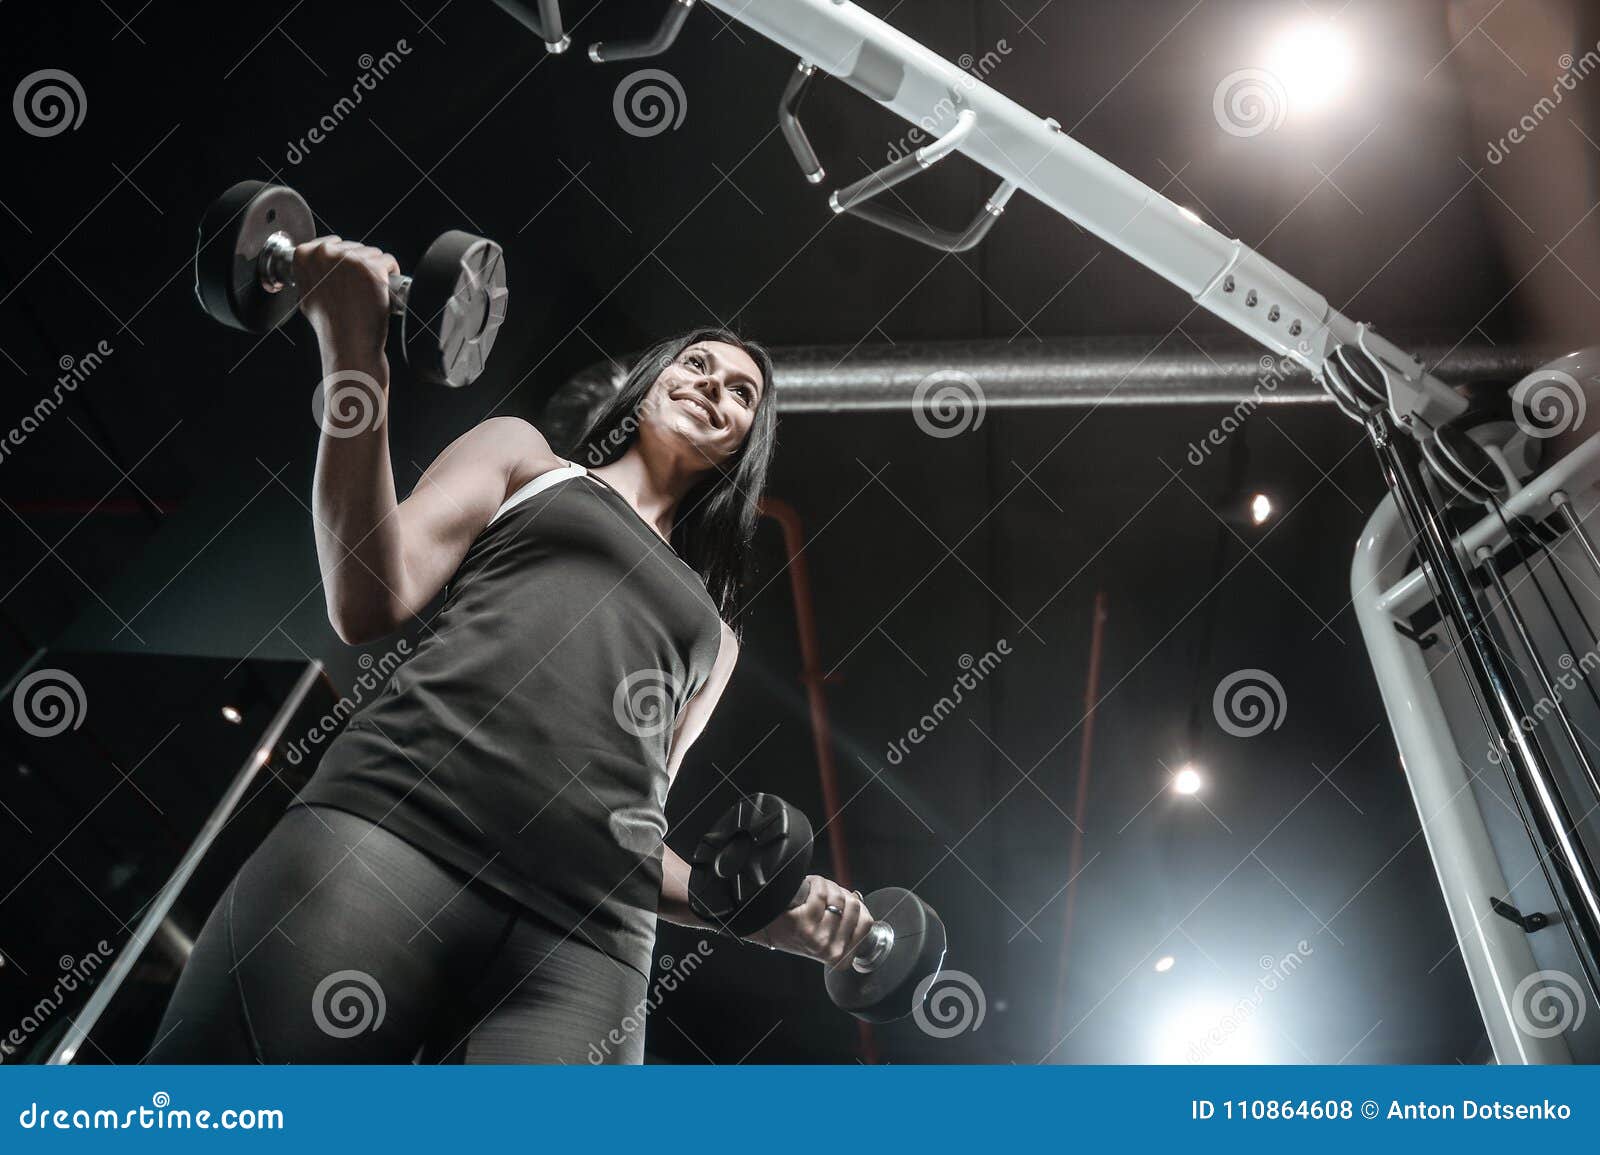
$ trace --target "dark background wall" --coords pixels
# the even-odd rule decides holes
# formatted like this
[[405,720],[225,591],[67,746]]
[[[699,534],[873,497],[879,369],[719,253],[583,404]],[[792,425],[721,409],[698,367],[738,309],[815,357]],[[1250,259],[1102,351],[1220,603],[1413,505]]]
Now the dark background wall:
[[[773,345],[1118,335],[1187,350],[1219,325],[1152,275],[1023,195],[978,251],[946,258],[828,212],[822,192],[801,180],[775,128],[775,101],[792,61],[703,5],[662,61],[686,93],[682,126],[647,139],[622,131],[612,101],[625,68],[554,56],[490,3],[250,6],[217,11],[114,1],[0,9],[0,57],[9,86],[41,67],[71,71],[87,97],[81,127],[42,139],[5,124],[0,260],[0,425],[17,427],[72,359],[106,342],[112,350],[41,427],[0,461],[0,667],[13,670],[39,645],[323,660],[343,687],[358,668],[325,621],[309,523],[316,349],[302,322],[260,340],[218,327],[198,313],[189,266],[200,212],[225,186],[245,177],[280,180],[302,190],[329,232],[376,240],[408,263],[445,227],[471,228],[506,245],[514,303],[489,372],[466,392],[428,391],[397,373],[389,420],[401,494],[451,438],[494,413],[534,418],[570,374],[694,323],[728,321]],[[940,1040],[904,1023],[879,1033],[883,1056],[900,1061],[1146,1061],[1163,1057],[1255,988],[1263,959],[1306,958],[1221,1055],[1279,1061],[1449,1061],[1479,1057],[1480,1027],[1347,600],[1350,549],[1382,491],[1358,431],[1326,406],[1264,409],[1199,467],[1186,454],[1224,414],[1206,409],[994,411],[960,438],[929,438],[907,414],[786,416],[772,489],[804,518],[857,885],[916,884],[950,923],[952,965],[976,977],[988,1008],[982,1028]],[[1337,16],[1361,46],[1363,80],[1317,128],[1246,139],[1219,132],[1211,97],[1220,76],[1251,63],[1258,32],[1306,16],[1297,3],[1057,1],[1032,14],[980,0],[898,4],[866,4],[948,57],[1006,47],[989,82],[1314,285],[1335,304],[1397,333],[1479,343],[1522,334],[1509,271],[1483,238],[1499,206],[1483,186],[1444,4],[1350,3]],[[741,669],[671,800],[679,837],[716,813],[736,782],[820,811],[784,556],[770,524]],[[674,1061],[850,1060],[854,1027],[825,1006],[815,966],[727,946],[658,1012],[651,1050]],[[823,82],[806,105],[808,129],[840,182],[875,167],[904,128],[854,92]],[[1106,648],[1069,952],[1064,925],[1092,603],[1107,597]],[[1285,688],[1284,725],[1252,740],[1221,732],[1209,705],[1219,679],[1246,667],[1269,671]],[[1002,637],[1013,652],[927,743],[891,767],[885,749]],[[993,182],[957,157],[905,193],[929,220],[966,220]],[[645,31],[658,6],[567,2],[575,42]],[[323,143],[291,151],[377,57],[404,41],[409,52]],[[1166,784],[1187,759],[1206,769],[1201,798],[1176,800]],[[1259,488],[1283,513],[1262,529],[1248,526],[1243,503]],[[680,955],[695,939],[669,927],[660,949]]]

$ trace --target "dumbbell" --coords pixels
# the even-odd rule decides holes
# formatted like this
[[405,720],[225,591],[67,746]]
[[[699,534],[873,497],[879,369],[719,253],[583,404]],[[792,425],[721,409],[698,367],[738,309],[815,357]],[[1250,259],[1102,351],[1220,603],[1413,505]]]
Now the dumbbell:
[[[773,794],[758,793],[735,804],[703,835],[690,858],[691,872],[688,891],[691,910],[700,918],[742,937],[767,925],[787,910],[801,905],[808,896],[813,833],[806,816]],[[870,1023],[890,1022],[911,1014],[941,968],[947,942],[945,927],[935,911],[909,890],[888,886],[865,896],[864,904],[875,922],[849,962],[827,969],[824,986],[835,1005]]]
[[[292,274],[293,250],[318,235],[306,199],[286,186],[250,180],[232,186],[208,208],[201,221],[194,263],[196,296],[206,313],[226,326],[263,334],[277,327],[298,308],[300,293]],[[493,241],[457,230],[444,232],[427,248],[413,275],[389,277],[390,312],[401,316],[402,342],[406,363],[425,381],[459,388],[480,376],[506,313],[508,298],[502,248]]]

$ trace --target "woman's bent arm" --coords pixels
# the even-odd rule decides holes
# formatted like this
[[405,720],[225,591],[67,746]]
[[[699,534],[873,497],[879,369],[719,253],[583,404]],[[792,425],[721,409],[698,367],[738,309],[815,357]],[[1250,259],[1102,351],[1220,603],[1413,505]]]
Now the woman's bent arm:
[[384,349],[389,322],[388,276],[399,271],[393,256],[371,247],[322,236],[294,249],[295,284],[303,286],[300,305],[317,336],[322,359],[324,413],[314,476],[313,515],[317,550],[330,622],[342,639],[354,645],[389,633],[423,608],[437,594],[507,494],[512,478],[532,476],[561,464],[534,426],[510,417],[483,422],[448,447],[430,467],[406,501],[398,502],[388,446],[389,367]]
[[500,417],[483,422],[458,438],[430,465],[406,500],[397,502],[385,424],[343,438],[325,431],[319,449],[314,487],[317,547],[330,620],[341,637],[352,645],[389,633],[425,607],[443,586],[506,497],[513,477],[532,476],[561,464],[537,429],[518,418]]

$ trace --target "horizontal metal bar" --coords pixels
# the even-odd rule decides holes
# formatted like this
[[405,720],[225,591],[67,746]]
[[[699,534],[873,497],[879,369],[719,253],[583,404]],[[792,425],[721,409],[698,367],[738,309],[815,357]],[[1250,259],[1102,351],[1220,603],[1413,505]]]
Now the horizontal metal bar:
[[[1257,347],[1230,336],[1225,339],[1175,342],[1152,352],[1152,338],[1066,338],[1037,341],[988,340],[835,346],[793,346],[771,348],[776,372],[774,395],[782,413],[907,410],[917,404],[917,387],[936,373],[958,373],[976,381],[989,408],[1176,405],[1331,404],[1328,396],[1306,371],[1291,363],[1283,377],[1263,383],[1263,364],[1277,364]],[[1548,353],[1505,346],[1416,346],[1430,364],[1448,352],[1434,372],[1457,384],[1501,381],[1510,384],[1548,358]],[[622,381],[624,367],[602,361],[577,373],[552,396],[550,410],[570,407],[575,398],[595,398]]]

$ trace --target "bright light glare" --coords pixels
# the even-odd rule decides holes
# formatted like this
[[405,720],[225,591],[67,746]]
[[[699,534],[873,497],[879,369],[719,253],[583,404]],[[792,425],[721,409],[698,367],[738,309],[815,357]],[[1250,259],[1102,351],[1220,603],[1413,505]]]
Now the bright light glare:
[[1156,1028],[1153,1042],[1154,1062],[1169,1064],[1249,1064],[1269,1061],[1263,1050],[1260,1031],[1254,1015],[1260,1012],[1247,999],[1231,1005],[1218,998],[1192,1000]]
[[1175,958],[1169,955],[1161,957],[1154,965],[1154,970],[1158,973],[1165,973],[1171,970],[1175,964]]
[[1258,526],[1264,524],[1273,513],[1273,506],[1269,497],[1263,493],[1257,493],[1252,498],[1250,504],[1250,513],[1253,523]]
[[1180,214],[1191,221],[1196,224],[1202,224],[1203,222],[1199,214],[1189,207],[1181,205],[1177,207]]
[[231,705],[224,705],[221,709],[221,713],[224,719],[233,724],[238,724],[242,722],[242,714],[237,708]]
[[1172,785],[1175,791],[1180,794],[1187,795],[1194,795],[1200,790],[1203,783],[1200,773],[1191,765],[1185,765],[1175,774]]
[[1335,103],[1349,86],[1356,70],[1354,53],[1348,40],[1331,22],[1306,22],[1287,29],[1267,50],[1266,67],[1283,85],[1288,94],[1291,113],[1316,111]]

